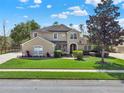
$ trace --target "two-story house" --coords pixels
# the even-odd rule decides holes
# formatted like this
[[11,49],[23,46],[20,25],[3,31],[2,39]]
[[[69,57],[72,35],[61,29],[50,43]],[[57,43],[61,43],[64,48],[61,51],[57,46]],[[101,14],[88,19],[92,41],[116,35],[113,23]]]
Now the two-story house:
[[74,29],[68,27],[62,24],[60,25],[55,25],[36,30],[31,32],[31,40],[28,41],[22,44],[22,53],[23,55],[27,55],[27,51],[33,56],[46,56],[47,52],[48,53],[52,56],[54,53],[55,49],[57,50],[61,50],[66,53],[68,54],[72,53],[73,50],[83,49],[83,45],[85,45],[87,41],[81,38],[83,37],[80,36],[81,34],[82,33]]

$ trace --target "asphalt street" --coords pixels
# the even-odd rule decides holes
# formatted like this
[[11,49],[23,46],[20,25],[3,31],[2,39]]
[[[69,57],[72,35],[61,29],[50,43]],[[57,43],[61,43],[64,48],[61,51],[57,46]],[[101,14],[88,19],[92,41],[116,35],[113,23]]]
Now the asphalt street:
[[124,81],[112,81],[96,80],[0,80],[0,93],[124,93]]

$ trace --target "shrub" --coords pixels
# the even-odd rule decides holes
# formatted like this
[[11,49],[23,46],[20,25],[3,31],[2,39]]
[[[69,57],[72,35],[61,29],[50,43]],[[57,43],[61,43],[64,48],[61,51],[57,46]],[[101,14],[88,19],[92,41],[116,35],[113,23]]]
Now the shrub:
[[73,53],[73,57],[77,59],[78,60],[82,60],[83,58],[83,51],[81,50],[74,50]]
[[66,56],[67,58],[68,54],[69,53],[64,52],[62,52],[62,56]]
[[62,51],[60,50],[55,50],[54,53],[54,57],[58,58],[62,57]]
[[100,46],[96,46],[91,52],[98,52],[102,51],[102,48]]
[[83,55],[89,55],[89,52],[91,51],[87,50],[83,50]]
[[[100,46],[96,46],[91,52],[95,52],[95,56],[97,57],[101,57],[102,55],[102,48]],[[104,56],[104,57],[108,57],[109,56],[109,52],[105,51]]]
[[[98,57],[102,57],[102,52],[96,52],[96,55],[94,56]],[[109,56],[109,52],[105,51],[104,53],[104,57],[107,58]]]

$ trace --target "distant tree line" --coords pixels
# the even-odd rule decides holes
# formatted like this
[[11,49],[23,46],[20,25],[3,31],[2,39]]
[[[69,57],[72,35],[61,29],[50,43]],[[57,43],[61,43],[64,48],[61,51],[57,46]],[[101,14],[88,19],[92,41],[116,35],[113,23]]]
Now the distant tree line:
[[15,45],[20,46],[20,45],[23,41],[24,40],[29,40],[30,38],[30,32],[32,31],[40,28],[40,25],[36,22],[33,20],[29,21],[28,21],[24,23],[25,22],[19,23],[21,24],[16,24],[15,26],[11,31],[10,37],[12,38],[15,44]]

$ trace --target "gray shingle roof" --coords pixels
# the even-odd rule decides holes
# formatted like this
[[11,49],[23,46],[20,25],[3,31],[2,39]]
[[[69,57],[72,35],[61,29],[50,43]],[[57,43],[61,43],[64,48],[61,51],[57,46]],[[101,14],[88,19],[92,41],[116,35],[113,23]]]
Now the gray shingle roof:
[[67,32],[71,30],[72,29],[62,24],[60,25],[58,25],[50,26],[48,30],[51,31],[58,31],[61,32],[59,31],[66,32]]
[[63,24],[60,25],[56,25],[45,27],[41,29],[33,30],[39,32],[39,31],[46,32],[62,32],[75,31],[80,32],[75,29],[71,28],[70,28]]
[[45,27],[44,28],[35,30],[36,31],[49,32],[47,31],[56,32],[67,32],[71,30],[71,28],[70,28],[65,25],[61,24],[62,25],[56,25]]

